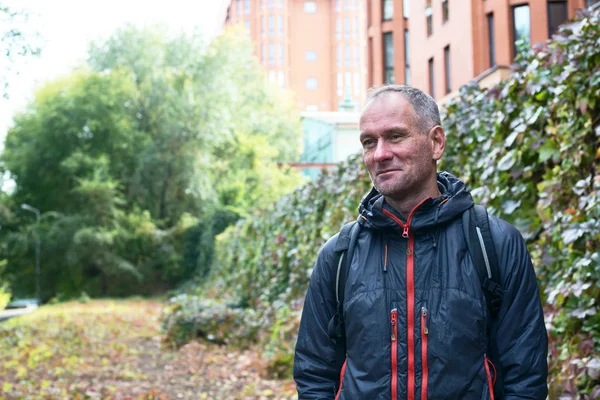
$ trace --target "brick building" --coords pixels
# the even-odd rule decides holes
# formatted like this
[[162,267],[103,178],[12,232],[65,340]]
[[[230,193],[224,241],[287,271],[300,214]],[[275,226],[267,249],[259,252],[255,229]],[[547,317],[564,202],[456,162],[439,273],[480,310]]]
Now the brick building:
[[225,25],[240,24],[244,26],[254,45],[255,53],[266,70],[270,80],[281,87],[290,89],[295,94],[300,111],[336,111],[345,98],[349,98],[356,107],[363,104],[367,85],[366,80],[366,39],[365,0],[230,0]]
[[444,100],[461,86],[474,79],[485,80],[490,83],[496,82],[508,75],[508,66],[513,62],[517,49],[516,42],[519,38],[530,44],[544,42],[556,31],[559,25],[574,17],[578,9],[591,6],[600,0],[367,0],[368,47],[367,54],[368,75],[367,86],[376,86],[386,83],[408,84],[424,90],[438,100]]

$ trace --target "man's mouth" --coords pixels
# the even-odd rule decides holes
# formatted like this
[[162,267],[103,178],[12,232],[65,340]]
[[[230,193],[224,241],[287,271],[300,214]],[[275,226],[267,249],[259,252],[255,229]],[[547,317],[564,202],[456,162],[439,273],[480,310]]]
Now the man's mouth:
[[377,172],[377,176],[385,174],[392,172],[396,172],[401,170],[397,169],[386,169]]

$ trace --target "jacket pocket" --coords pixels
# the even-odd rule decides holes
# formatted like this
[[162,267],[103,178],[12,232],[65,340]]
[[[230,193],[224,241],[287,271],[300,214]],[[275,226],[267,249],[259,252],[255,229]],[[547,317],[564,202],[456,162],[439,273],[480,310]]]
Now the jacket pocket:
[[486,374],[487,382],[487,389],[489,397],[484,393],[485,398],[490,398],[488,399],[494,400],[494,389],[496,378],[496,372],[494,364],[488,359],[486,355],[484,355],[484,365]]

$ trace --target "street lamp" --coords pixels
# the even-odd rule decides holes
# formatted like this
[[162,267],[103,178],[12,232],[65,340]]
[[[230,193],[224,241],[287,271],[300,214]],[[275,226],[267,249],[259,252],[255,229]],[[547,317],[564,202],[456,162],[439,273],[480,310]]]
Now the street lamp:
[[36,264],[35,268],[36,282],[36,293],[37,301],[41,302],[40,276],[40,240],[38,231],[39,229],[40,215],[40,211],[36,208],[24,203],[20,205],[22,209],[35,213],[36,217],[36,228],[34,232],[34,235],[36,243],[35,254],[36,252]]

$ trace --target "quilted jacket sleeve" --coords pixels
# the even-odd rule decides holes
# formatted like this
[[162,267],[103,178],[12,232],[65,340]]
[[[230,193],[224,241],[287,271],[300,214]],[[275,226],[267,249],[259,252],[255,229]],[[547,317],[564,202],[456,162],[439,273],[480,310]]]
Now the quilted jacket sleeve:
[[335,312],[335,294],[333,290],[336,270],[334,249],[337,238],[337,234],[327,242],[320,252],[311,276],[309,285],[304,304],[299,332],[295,350],[294,369],[294,376],[297,386],[299,400],[318,399],[334,399],[339,383],[339,376],[341,365],[336,364],[335,353],[335,345],[328,336],[328,324]]
[[525,399],[546,400],[547,392],[547,362],[548,342],[538,285],[531,259],[524,240],[519,231],[511,225],[501,220],[495,219],[491,223],[500,233],[494,237],[501,239],[496,243],[501,270],[504,294],[501,308],[497,320],[497,342],[499,358],[497,368],[501,368],[504,379],[504,400]]

